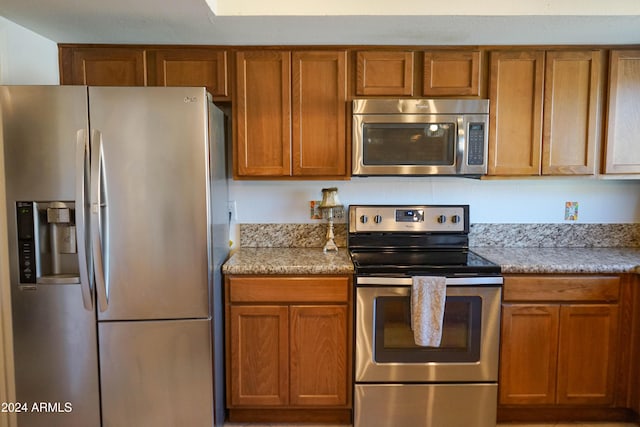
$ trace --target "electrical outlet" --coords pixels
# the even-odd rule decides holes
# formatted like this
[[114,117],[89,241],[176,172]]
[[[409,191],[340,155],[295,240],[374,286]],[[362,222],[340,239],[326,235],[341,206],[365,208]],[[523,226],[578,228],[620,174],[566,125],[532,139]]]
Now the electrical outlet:
[[334,221],[336,223],[346,223],[346,212],[344,207],[338,207],[333,209]]
[[319,220],[323,218],[322,213],[322,212],[319,208],[321,201],[315,201],[313,200],[309,202],[310,210],[310,219],[314,219]]

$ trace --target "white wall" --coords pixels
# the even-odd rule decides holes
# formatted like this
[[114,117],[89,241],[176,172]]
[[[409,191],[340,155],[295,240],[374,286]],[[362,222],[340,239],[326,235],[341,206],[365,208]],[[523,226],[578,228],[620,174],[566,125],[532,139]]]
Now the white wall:
[[[9,21],[0,16],[0,84],[58,84],[59,80],[57,47],[55,43]],[[10,402],[14,400],[11,334],[11,318],[9,304],[10,296],[8,270],[8,250],[6,232],[6,222],[4,168],[2,138],[0,138],[0,231],[0,298],[0,402]],[[15,426],[16,421],[14,414],[0,413],[0,427]]]
[[[449,2],[442,2],[418,0],[406,0],[399,2],[391,2],[387,0],[326,0],[319,2],[283,0],[272,0],[268,2],[261,0],[206,0],[216,15],[224,16],[279,15],[405,15],[409,16],[422,15],[581,15],[631,15],[640,14],[640,4],[635,0],[610,0],[606,2],[599,0],[561,0],[538,1],[518,0],[514,1],[496,0],[458,0],[453,7]],[[452,14],[452,7],[456,10]]]
[[309,200],[320,200],[322,187],[337,186],[341,203],[346,204],[470,204],[471,223],[564,223],[564,204],[568,201],[579,203],[578,223],[631,223],[640,222],[640,180],[625,180],[621,181],[567,178],[476,180],[463,178],[373,177],[363,178],[355,177],[348,181],[231,181],[229,197],[237,203],[237,223],[307,223],[316,221],[309,219]]
[[56,43],[43,37],[0,16],[0,84],[9,84],[13,85],[26,84],[59,84],[58,53]]

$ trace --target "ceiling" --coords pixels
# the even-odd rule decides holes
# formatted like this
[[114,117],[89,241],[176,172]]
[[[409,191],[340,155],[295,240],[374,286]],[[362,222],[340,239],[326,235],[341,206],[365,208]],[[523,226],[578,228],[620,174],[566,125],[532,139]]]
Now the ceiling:
[[0,12],[4,17],[57,43],[116,43],[238,45],[315,45],[319,44],[396,45],[470,45],[517,44],[640,44],[640,15],[610,16],[561,16],[541,15],[519,16],[454,16],[448,15],[424,16],[215,16],[209,9],[205,0],[0,0]]

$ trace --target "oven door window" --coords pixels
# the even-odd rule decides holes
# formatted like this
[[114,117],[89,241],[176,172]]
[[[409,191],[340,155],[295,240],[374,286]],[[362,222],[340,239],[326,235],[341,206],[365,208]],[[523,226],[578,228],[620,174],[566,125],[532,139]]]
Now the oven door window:
[[476,362],[480,360],[481,311],[482,299],[478,296],[450,296],[446,298],[441,345],[437,347],[424,347],[416,345],[410,323],[410,298],[400,296],[376,297],[375,304],[375,315],[374,358],[376,362],[418,363],[435,362]]
[[363,123],[363,164],[368,165],[414,165],[437,166],[451,166],[455,164],[456,134],[456,123],[444,123]]

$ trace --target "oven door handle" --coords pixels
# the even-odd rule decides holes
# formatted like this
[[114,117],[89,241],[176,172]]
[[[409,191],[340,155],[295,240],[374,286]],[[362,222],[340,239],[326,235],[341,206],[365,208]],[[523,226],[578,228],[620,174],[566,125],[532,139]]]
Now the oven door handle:
[[[446,282],[446,286],[501,286],[503,283],[503,276],[484,276],[480,277],[466,276],[464,277],[447,277]],[[360,277],[356,276],[356,286],[412,286],[412,277],[372,277],[368,276]]]

